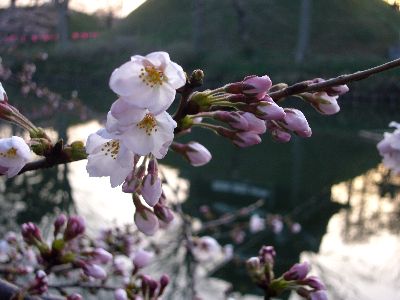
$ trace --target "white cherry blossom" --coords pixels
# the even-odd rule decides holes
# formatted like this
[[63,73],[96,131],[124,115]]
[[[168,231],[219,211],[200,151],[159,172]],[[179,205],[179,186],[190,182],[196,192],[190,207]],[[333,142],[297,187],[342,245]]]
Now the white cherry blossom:
[[19,172],[25,165],[29,160],[31,156],[29,147],[21,137],[14,136],[9,138],[0,139],[0,174],[4,174],[9,178],[14,176],[18,174]]
[[130,61],[115,69],[111,76],[109,84],[111,89],[120,96],[122,100],[130,103],[139,108],[147,108],[151,113],[156,114],[166,110],[173,102],[176,94],[176,90],[184,85],[186,81],[186,76],[181,66],[171,61],[167,52],[154,52],[144,56],[136,55],[132,57]]
[[120,110],[119,105],[125,106],[124,102],[115,103],[114,109],[116,106],[121,113],[118,116],[118,120],[113,113],[112,109],[108,115],[106,127],[113,137],[120,140],[131,151],[139,155],[146,155],[152,153],[158,160],[165,156],[174,137],[174,129],[177,125],[170,115],[165,111],[157,115],[155,115],[148,111],[145,113],[139,122],[135,115],[130,122],[129,117],[132,113],[132,111],[128,109],[125,111]]
[[89,156],[88,157],[87,171],[91,177],[97,177],[110,176],[111,187],[115,187],[121,184],[132,170],[134,161],[134,154],[129,150],[117,139],[113,139],[111,135],[104,129],[101,129],[95,133],[94,133],[89,136],[86,144],[86,150]]

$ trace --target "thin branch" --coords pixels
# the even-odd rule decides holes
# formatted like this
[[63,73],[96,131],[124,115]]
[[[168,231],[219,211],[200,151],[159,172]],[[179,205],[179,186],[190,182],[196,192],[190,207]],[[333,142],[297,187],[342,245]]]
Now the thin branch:
[[53,284],[49,284],[49,288],[59,289],[68,288],[75,288],[77,287],[87,289],[97,289],[112,290],[112,291],[117,289],[120,287],[114,286],[105,285],[99,284],[94,284],[78,282],[75,282],[71,283],[67,283]]
[[244,207],[232,213],[226,214],[219,218],[215,220],[210,221],[203,224],[202,227],[195,233],[198,233],[211,228],[219,226],[228,224],[240,217],[249,215],[252,212],[260,207],[264,205],[264,200],[261,199],[246,207]]
[[268,95],[276,101],[280,99],[288,96],[297,94],[305,92],[314,92],[323,91],[330,87],[346,84],[352,82],[361,80],[367,78],[372,75],[386,71],[400,66],[400,58],[392,61],[372,68],[346,75],[341,75],[335,78],[330,79],[320,83],[315,83],[303,82],[297,83],[284,89],[274,92],[273,92]]
[[24,166],[18,174],[19,175],[28,171],[36,170],[41,169],[45,169],[53,167],[58,165],[65,164],[85,159],[86,158],[82,158],[71,161],[71,159],[66,157],[50,157],[52,158],[47,158],[28,163]]

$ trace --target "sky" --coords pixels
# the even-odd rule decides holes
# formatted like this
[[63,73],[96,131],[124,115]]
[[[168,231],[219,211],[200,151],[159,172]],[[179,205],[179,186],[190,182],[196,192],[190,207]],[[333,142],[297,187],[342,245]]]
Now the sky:
[[[123,18],[147,0],[70,0],[70,7],[75,10],[82,11],[89,13],[95,12],[99,10],[103,10],[107,11],[112,7],[116,15]],[[36,3],[43,3],[51,1],[49,0],[17,0],[17,5],[33,5]],[[10,0],[0,0],[0,7],[4,7],[9,6]]]

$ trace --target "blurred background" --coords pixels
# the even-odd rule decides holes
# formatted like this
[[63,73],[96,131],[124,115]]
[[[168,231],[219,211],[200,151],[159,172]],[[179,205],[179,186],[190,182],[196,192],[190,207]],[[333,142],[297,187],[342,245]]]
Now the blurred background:
[[[274,83],[285,82],[289,84],[317,77],[328,78],[370,67],[400,57],[400,1],[366,0],[121,0],[25,0],[0,0],[0,78],[12,103],[39,125],[48,129],[54,136],[69,141],[85,138],[100,127],[115,96],[107,85],[112,71],[132,55],[164,50],[189,73],[197,67],[205,71],[204,88],[214,88],[252,74],[269,75]],[[300,259],[311,261],[315,273],[322,277],[333,299],[399,299],[400,266],[399,261],[400,178],[393,175],[381,165],[376,145],[391,120],[400,121],[400,71],[394,70],[350,85],[350,92],[339,99],[342,112],[330,117],[321,116],[311,108],[295,99],[287,99],[283,106],[299,108],[306,114],[314,135],[309,139],[294,138],[289,144],[276,144],[266,134],[262,144],[248,149],[240,149],[208,132],[195,129],[190,140],[198,140],[212,152],[213,160],[205,167],[193,168],[172,152],[163,160],[171,180],[185,192],[180,197],[184,204],[184,210],[201,220],[231,212],[262,198],[266,203],[255,212],[273,224],[260,232],[250,234],[246,217],[230,227],[216,229],[206,233],[215,235],[221,243],[234,245],[235,255],[232,260],[206,269],[199,285],[199,293],[208,293],[206,299],[224,299],[225,290],[231,289],[243,295],[257,295],[257,291],[245,274],[243,261],[256,253],[262,244],[273,245],[277,251],[277,273],[284,271]],[[45,227],[58,211],[76,212],[87,218],[92,231],[108,225],[132,223],[133,204],[118,188],[112,190],[105,178],[88,178],[83,161],[53,169],[27,173],[14,179],[0,178],[0,233],[18,229],[18,224],[28,221],[41,222]],[[1,123],[0,137],[22,134],[17,128]],[[167,299],[185,299],[178,290],[186,288],[181,283]],[[301,230],[293,230],[293,223],[301,223]],[[274,220],[280,220],[279,231],[274,226]],[[291,299],[297,299],[295,295],[285,295]],[[216,278],[210,281],[205,274]]]

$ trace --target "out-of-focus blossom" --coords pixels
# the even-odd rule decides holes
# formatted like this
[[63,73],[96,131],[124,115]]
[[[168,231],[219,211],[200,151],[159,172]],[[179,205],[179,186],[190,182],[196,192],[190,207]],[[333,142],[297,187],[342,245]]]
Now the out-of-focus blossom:
[[249,229],[251,233],[255,233],[261,231],[265,229],[265,220],[258,215],[257,214],[253,214],[250,218],[249,225]]
[[5,101],[7,99],[7,95],[0,81],[0,102],[3,101]]
[[82,268],[83,271],[86,276],[92,277],[94,278],[103,280],[103,279],[107,278],[107,274],[105,270],[103,268],[96,264],[92,263],[85,263]]
[[400,123],[392,122],[388,126],[397,128],[391,133],[385,132],[383,140],[378,143],[377,146],[379,152],[382,157],[383,155],[383,164],[397,174],[400,174]]
[[115,300],[128,300],[128,296],[126,290],[121,288],[114,291],[114,296]]
[[186,81],[186,77],[182,68],[177,64],[171,61],[167,52],[154,52],[144,56],[134,55],[131,60],[118,68],[112,73],[109,84],[112,90],[119,95],[123,100],[139,108],[147,108],[151,113],[156,114],[166,110],[171,104],[175,98],[176,90],[184,85]]
[[307,275],[310,270],[310,266],[309,263],[305,262],[303,263],[298,263],[292,266],[289,271],[285,272],[283,275],[284,279],[288,281],[299,280],[303,280]]
[[133,262],[133,263],[136,268],[143,268],[150,264],[151,261],[154,256],[154,253],[152,252],[141,249],[139,250],[138,250],[134,253]]
[[215,257],[216,255],[221,253],[221,247],[217,241],[213,238],[209,236],[203,236],[203,237],[195,239],[194,242],[194,246],[192,250],[193,255],[200,261],[204,261],[209,259]]
[[29,147],[21,137],[14,136],[9,138],[0,139],[0,174],[5,174],[8,178],[16,176],[29,160],[31,156]]

